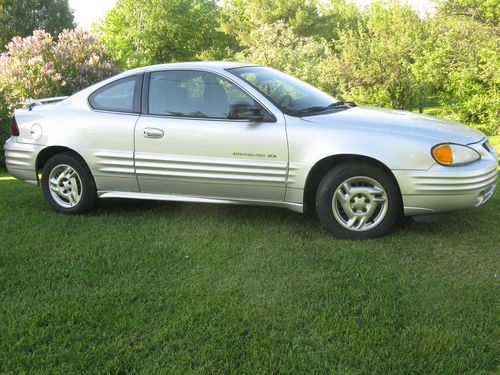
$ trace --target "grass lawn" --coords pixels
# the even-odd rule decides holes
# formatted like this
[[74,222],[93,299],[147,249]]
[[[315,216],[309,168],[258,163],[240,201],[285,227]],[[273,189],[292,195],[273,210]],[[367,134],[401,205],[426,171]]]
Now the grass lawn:
[[486,206],[455,214],[439,224],[417,224],[407,219],[390,235],[381,239],[358,242],[334,239],[321,229],[315,217],[273,208],[128,201],[105,201],[89,216],[71,217],[55,214],[45,205],[40,189],[16,181],[0,180],[0,373],[168,373],[228,373],[449,374],[494,374],[498,369],[499,299],[498,278],[500,242],[500,188]]
[[[423,114],[431,115],[435,116],[439,116],[439,115],[441,111],[441,106],[438,104],[433,104],[429,106],[425,106],[423,109]],[[412,112],[414,112],[418,113],[419,111],[419,109],[417,108],[413,108]]]
[[496,148],[500,157],[500,136],[490,136],[487,138],[489,138]]

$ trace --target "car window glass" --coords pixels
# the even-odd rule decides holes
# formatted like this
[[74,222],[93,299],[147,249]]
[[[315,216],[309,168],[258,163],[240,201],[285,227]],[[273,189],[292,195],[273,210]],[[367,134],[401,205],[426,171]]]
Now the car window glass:
[[[274,77],[267,77],[258,79],[256,73],[250,72],[241,75],[241,77],[250,83],[266,95],[284,107],[291,110],[294,109],[294,103],[298,103],[302,100],[307,98],[306,94],[295,87]],[[288,95],[291,100],[285,100]]]
[[293,115],[302,110],[313,107],[327,107],[338,100],[314,87],[293,77],[286,74],[267,67],[257,66],[244,67],[227,69],[232,73],[246,81],[264,95],[285,113]]
[[89,101],[93,109],[122,112],[133,112],[134,102],[134,94],[136,86],[136,77],[128,77],[109,84],[98,90],[90,96]]
[[149,113],[155,115],[165,115],[181,117],[213,118],[226,119],[231,105],[243,103],[258,106],[254,99],[233,83],[213,73],[197,71],[163,71],[151,73],[149,88]]
[[186,90],[187,93],[190,98],[197,99],[203,99],[204,94],[205,90],[205,84],[201,76],[197,76],[187,81],[180,83],[180,87],[181,87]]

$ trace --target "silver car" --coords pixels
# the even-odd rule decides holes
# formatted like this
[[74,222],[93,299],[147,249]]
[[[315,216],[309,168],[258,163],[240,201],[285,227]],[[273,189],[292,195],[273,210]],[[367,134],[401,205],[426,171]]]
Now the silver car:
[[497,155],[493,146],[481,131],[450,121],[402,111],[364,107],[340,101],[297,79],[268,67],[228,62],[199,62],[157,65],[130,70],[87,88],[69,97],[30,102],[26,108],[16,110],[11,122],[11,137],[5,144],[6,163],[10,173],[21,180],[41,186],[47,203],[59,213],[78,214],[89,212],[100,198],[126,198],[191,202],[262,205],[283,207],[299,212],[314,207],[326,231],[340,237],[358,239],[381,236],[392,228],[402,213],[426,219],[436,214],[482,205],[493,195],[497,176]]

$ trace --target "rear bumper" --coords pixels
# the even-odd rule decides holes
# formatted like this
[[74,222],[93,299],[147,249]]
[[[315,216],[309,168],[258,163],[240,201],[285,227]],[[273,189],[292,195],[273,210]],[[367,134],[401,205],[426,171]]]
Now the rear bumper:
[[484,204],[493,194],[496,186],[498,173],[496,159],[484,159],[471,165],[459,167],[447,167],[436,165],[426,171],[419,171],[403,170],[393,171],[400,186],[402,195],[405,215],[410,216],[454,211],[478,206]]
[[43,146],[41,146],[30,144],[20,143],[16,141],[15,137],[11,137],[6,141],[4,146],[5,152],[5,160],[8,172],[13,176],[28,183],[36,185],[38,184],[38,180],[36,170],[36,159]]

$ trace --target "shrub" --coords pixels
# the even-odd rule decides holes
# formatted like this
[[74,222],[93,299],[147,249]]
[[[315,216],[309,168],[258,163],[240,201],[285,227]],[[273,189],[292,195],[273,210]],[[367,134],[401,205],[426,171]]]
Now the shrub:
[[80,30],[63,30],[56,39],[43,30],[37,30],[30,36],[25,38],[15,37],[7,46],[7,50],[0,55],[0,97],[4,104],[11,108],[19,102],[27,99],[61,95],[69,95],[114,73],[116,69],[111,59],[105,54],[103,49],[96,37],[88,32]]
[[0,119],[2,126],[0,133],[0,166],[4,165],[3,144],[8,135],[5,130],[8,117],[7,108],[10,112],[18,103],[30,98],[39,98],[63,95],[69,95],[116,72],[115,64],[106,53],[96,37],[87,31],[79,30],[65,30],[56,37],[42,30],[37,30],[30,36],[24,38],[16,37],[7,45],[7,50],[0,55]]

